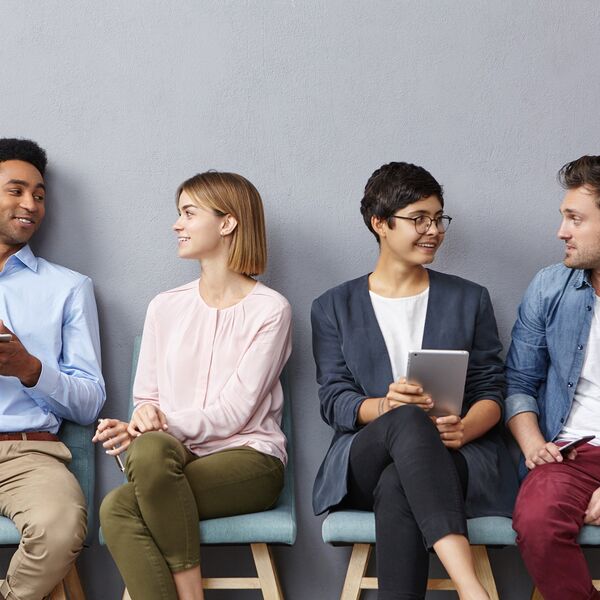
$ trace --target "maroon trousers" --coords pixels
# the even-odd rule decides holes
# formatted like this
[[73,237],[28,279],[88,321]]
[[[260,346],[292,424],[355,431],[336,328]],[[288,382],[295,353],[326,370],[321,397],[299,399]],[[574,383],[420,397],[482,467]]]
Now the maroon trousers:
[[600,600],[600,593],[593,587],[588,567],[581,548],[577,542],[577,537],[583,524],[584,514],[594,491],[600,487],[600,448],[586,444],[578,449],[577,459],[535,467],[526,477],[519,492],[513,516],[513,526],[517,534],[517,544],[529,573],[545,600]]

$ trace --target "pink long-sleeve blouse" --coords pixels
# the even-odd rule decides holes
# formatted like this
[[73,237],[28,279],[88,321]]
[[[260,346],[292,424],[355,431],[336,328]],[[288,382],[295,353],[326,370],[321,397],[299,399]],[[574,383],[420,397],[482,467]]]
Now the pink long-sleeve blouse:
[[147,312],[133,392],[135,409],[149,402],[160,408],[166,415],[169,431],[196,455],[202,456],[230,448],[248,446],[286,462],[285,438],[280,427],[284,395],[278,378],[291,352],[291,307],[282,295],[258,282],[250,293],[235,305],[221,310],[209,307],[199,294],[199,279],[182,286],[162,293],[152,299]]

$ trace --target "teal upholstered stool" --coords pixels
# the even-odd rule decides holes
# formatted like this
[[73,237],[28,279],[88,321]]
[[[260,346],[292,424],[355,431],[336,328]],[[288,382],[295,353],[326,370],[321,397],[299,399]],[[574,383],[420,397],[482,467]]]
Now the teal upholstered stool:
[[[95,479],[94,446],[91,440],[95,430],[94,425],[82,426],[64,420],[59,433],[61,440],[70,450],[72,454],[72,460],[69,466],[70,471],[75,475],[83,491],[87,504],[88,516],[86,545],[90,544],[93,538],[94,510],[94,485]],[[64,579],[53,591],[51,595],[51,600],[84,600],[85,598],[75,565]],[[5,517],[0,517],[0,546],[15,546],[19,544],[20,538],[19,532],[12,521]]]
[[[352,545],[353,548],[340,600],[359,600],[362,589],[377,589],[377,578],[365,576],[373,544],[375,543],[375,524],[374,513],[361,511],[338,511],[329,514],[322,524],[322,535],[324,542],[334,545]],[[475,562],[475,568],[479,578],[492,600],[499,600],[487,552],[486,545],[502,546],[515,544],[515,533],[512,528],[512,520],[504,517],[487,517],[468,520],[469,535]],[[428,590],[455,590],[450,579],[428,579]]]
[[[322,525],[322,536],[324,542],[335,546],[352,544],[353,548],[342,593],[341,600],[359,600],[362,589],[377,589],[377,578],[365,576],[372,547],[375,542],[375,521],[373,512],[347,510],[329,513]],[[505,517],[483,517],[467,520],[469,539],[472,547],[477,574],[492,600],[498,600],[498,594],[492,572],[487,551],[488,546],[502,547],[515,545],[516,534],[512,527],[512,520]],[[579,543],[585,546],[600,546],[600,527],[592,526],[584,526],[579,537]],[[428,579],[428,590],[455,590],[450,579]],[[535,589],[531,600],[544,600]]]
[[[201,545],[250,545],[258,577],[203,578],[203,588],[208,589],[260,589],[265,600],[284,600],[276,570],[269,547],[271,545],[293,545],[296,538],[296,525],[293,470],[291,408],[287,379],[284,372],[281,379],[285,398],[282,428],[287,438],[288,464],[286,469],[284,488],[276,506],[268,511],[230,517],[206,520],[199,522]],[[141,338],[137,337],[134,343],[132,374],[132,385],[135,374]],[[130,597],[125,590],[124,600]],[[104,543],[100,530],[100,543]]]

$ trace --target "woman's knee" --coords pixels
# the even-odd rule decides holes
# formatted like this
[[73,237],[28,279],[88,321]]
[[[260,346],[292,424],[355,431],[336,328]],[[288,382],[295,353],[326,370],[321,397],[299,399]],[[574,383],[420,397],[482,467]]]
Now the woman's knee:
[[387,412],[378,419],[384,427],[389,428],[397,432],[401,431],[405,435],[418,435],[424,430],[434,431],[435,429],[427,413],[421,408],[415,405],[404,405]]
[[181,463],[182,468],[185,461],[185,450],[182,444],[175,438],[167,433],[154,431],[145,433],[134,440],[128,449],[126,463],[126,471],[129,478],[138,471],[146,476],[161,471],[161,465],[172,462]]

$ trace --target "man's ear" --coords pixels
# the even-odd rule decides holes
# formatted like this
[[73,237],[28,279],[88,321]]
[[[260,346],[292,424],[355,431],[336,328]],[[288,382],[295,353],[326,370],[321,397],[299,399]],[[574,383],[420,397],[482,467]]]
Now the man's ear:
[[238,223],[234,216],[228,213],[223,220],[221,227],[221,232],[220,232],[222,236],[230,235],[236,228]]
[[376,216],[371,216],[371,225],[373,229],[378,235],[381,238],[386,237],[388,229],[387,222],[385,219],[381,219]]

